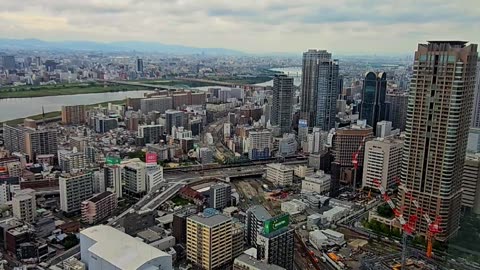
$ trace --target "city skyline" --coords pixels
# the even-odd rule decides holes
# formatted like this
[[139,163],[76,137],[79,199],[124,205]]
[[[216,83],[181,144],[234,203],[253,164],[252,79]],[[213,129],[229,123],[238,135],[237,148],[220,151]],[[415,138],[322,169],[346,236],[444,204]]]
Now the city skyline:
[[[206,48],[226,48],[249,53],[272,53],[277,52],[300,53],[307,48],[327,48],[336,54],[407,54],[413,51],[416,44],[425,40],[454,39],[464,39],[477,44],[479,31],[475,26],[480,16],[480,12],[472,0],[464,0],[455,2],[441,1],[405,1],[395,3],[377,0],[359,1],[348,0],[318,3],[318,1],[308,0],[297,2],[286,2],[275,0],[263,1],[259,3],[255,1],[229,2],[211,0],[199,2],[189,1],[166,1],[161,3],[146,1],[137,2],[125,1],[91,1],[87,2],[67,1],[45,5],[37,1],[21,2],[3,1],[0,16],[0,23],[7,26],[0,30],[0,37],[17,39],[34,38],[50,41],[83,40],[100,42],[135,41],[156,42]],[[377,43],[379,36],[390,42],[381,46]],[[247,42],[254,37],[256,42]],[[355,46],[351,46],[353,39]]]

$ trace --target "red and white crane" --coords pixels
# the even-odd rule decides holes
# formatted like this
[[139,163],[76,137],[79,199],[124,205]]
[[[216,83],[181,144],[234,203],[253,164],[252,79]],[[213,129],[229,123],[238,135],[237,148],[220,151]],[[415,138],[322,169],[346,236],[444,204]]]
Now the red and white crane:
[[365,137],[360,144],[356,152],[352,153],[352,163],[354,168],[353,185],[353,193],[356,194],[356,192],[357,186],[356,188],[357,173],[359,165],[359,160],[358,162],[359,155],[364,145],[367,138]]

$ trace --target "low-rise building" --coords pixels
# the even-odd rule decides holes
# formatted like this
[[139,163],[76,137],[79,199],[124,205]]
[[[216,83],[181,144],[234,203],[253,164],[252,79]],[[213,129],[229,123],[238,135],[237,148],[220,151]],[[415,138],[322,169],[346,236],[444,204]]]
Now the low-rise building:
[[328,174],[326,174],[322,171],[317,171],[317,173],[312,175],[306,176],[304,180],[302,180],[302,187],[301,192],[304,193],[312,193],[312,192],[320,194],[328,194],[330,190],[331,176]]
[[300,165],[296,167],[295,167],[294,171],[294,175],[300,178],[304,178],[309,175],[314,174],[314,169],[315,168],[304,165]]
[[330,229],[326,229],[321,231],[328,239],[338,245],[342,245],[345,244],[345,239],[344,234],[338,232]]
[[283,202],[281,204],[281,209],[282,211],[290,214],[290,215],[294,215],[302,213],[307,208],[307,204],[306,204],[303,202],[296,199],[292,199],[294,200]]
[[278,186],[288,186],[292,184],[293,180],[293,168],[291,168],[279,163],[272,163],[266,165],[267,168],[266,179],[271,182]]

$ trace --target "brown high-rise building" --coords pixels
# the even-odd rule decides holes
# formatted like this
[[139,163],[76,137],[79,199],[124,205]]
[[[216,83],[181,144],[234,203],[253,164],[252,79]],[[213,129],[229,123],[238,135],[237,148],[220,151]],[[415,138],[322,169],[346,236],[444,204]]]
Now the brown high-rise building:
[[[402,166],[402,183],[410,190],[418,201],[424,213],[428,214],[432,220],[437,216],[441,217],[440,226],[443,232],[437,236],[437,240],[445,240],[456,234],[459,227],[462,195],[462,173],[465,156],[475,85],[475,76],[477,61],[477,45],[461,41],[431,41],[426,44],[419,44],[414,59],[414,69],[410,87],[407,113],[406,136],[404,146]],[[405,216],[416,214],[417,210],[410,200],[402,192],[400,196]],[[417,224],[417,232],[424,235],[427,230],[426,220],[422,219]]]
[[408,101],[408,94],[404,93],[397,93],[393,94],[386,94],[386,102],[390,103],[390,119],[389,119],[392,123],[393,128],[398,129],[405,131],[406,124],[406,120],[407,114],[406,116]]
[[62,123],[67,125],[74,124],[84,124],[85,122],[85,115],[86,117],[85,110],[85,105],[76,105],[74,106],[62,106]]

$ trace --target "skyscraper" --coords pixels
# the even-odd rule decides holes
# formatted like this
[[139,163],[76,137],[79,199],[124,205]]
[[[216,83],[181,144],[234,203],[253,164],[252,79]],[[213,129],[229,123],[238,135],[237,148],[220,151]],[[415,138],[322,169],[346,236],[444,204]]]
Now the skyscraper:
[[331,59],[331,54],[324,50],[319,50],[311,49],[303,53],[302,70],[302,86],[300,99],[301,103],[300,118],[301,119],[307,120],[309,126],[313,126],[314,120],[315,119],[314,110],[316,104],[316,100],[318,85],[318,66],[320,60]]
[[271,125],[279,127],[280,134],[284,133],[288,133],[291,131],[292,121],[293,95],[294,88],[293,87],[293,78],[282,74],[283,75],[275,75],[273,85],[273,104],[271,114]]
[[137,72],[139,73],[143,73],[144,69],[144,66],[143,59],[139,58],[137,60]]
[[[441,217],[440,226],[442,233],[436,237],[440,240],[454,236],[459,227],[462,193],[462,173],[469,129],[475,84],[475,76],[477,60],[477,45],[461,41],[430,41],[426,44],[419,44],[414,59],[414,70],[410,88],[407,115],[406,136],[404,146],[402,166],[402,183],[409,189],[420,204],[421,208],[433,219],[437,216]],[[400,195],[405,216],[409,216],[418,212],[403,191]],[[417,224],[417,232],[423,234],[427,232],[427,224],[422,218]]]
[[408,94],[404,93],[399,93],[395,94],[387,94],[385,100],[389,104],[390,108],[390,112],[389,119],[392,123],[393,128],[403,131],[405,130],[406,122],[406,114],[408,102]]
[[386,90],[387,84],[386,73],[382,72],[377,74],[374,72],[367,72],[364,79],[362,93],[362,101],[360,109],[360,119],[366,119],[368,125],[373,127],[375,133],[377,122],[389,119],[387,118],[388,111],[385,102]]
[[478,63],[477,62],[476,73],[475,91],[474,98],[473,113],[472,120],[472,124],[471,126],[475,128],[480,128],[480,64]]
[[86,119],[85,118],[86,114],[85,113],[85,105],[76,105],[72,106],[62,106],[62,110],[61,114],[62,118],[62,123],[67,125],[72,124],[84,124]]

